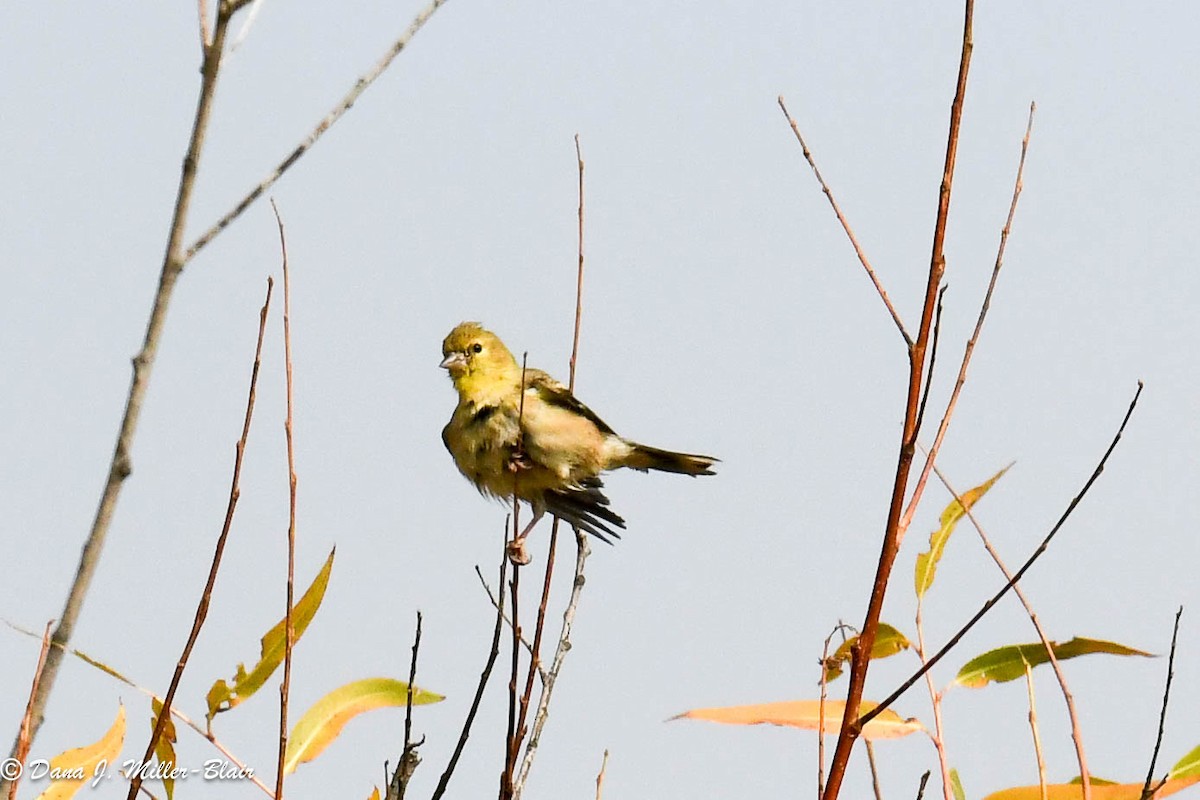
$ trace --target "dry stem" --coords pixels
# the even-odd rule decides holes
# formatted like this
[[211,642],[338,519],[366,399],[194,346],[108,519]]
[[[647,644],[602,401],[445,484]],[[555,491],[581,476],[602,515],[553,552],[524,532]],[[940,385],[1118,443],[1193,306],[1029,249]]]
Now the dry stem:
[[295,468],[295,458],[293,432],[293,367],[290,328],[290,278],[284,226],[276,205],[273,199],[271,203],[275,215],[280,236],[284,293],[283,327],[284,331],[286,389],[286,408],[285,431],[289,484],[289,522],[287,532],[287,574],[286,579],[285,644],[282,681],[280,687],[279,744],[275,793],[277,800],[283,799],[284,765],[287,746],[287,726],[291,671],[295,634],[293,615],[296,536],[297,475]]
[[[526,747],[519,778],[514,788],[514,799],[520,796],[536,750],[534,739],[539,734],[548,713],[549,698],[553,681],[542,667],[540,650],[550,589],[559,523],[556,517],[552,524],[546,570],[531,655],[531,663],[522,700],[519,733],[523,739],[525,732],[524,724],[531,694],[533,674],[536,668],[542,682],[534,728],[535,733]],[[575,387],[583,304],[585,195],[584,173],[585,165],[581,152],[580,136],[576,133],[574,140],[577,163],[578,185],[578,247],[576,293],[571,356],[569,360],[569,373],[568,390],[574,393]],[[564,618],[564,625],[556,651],[555,663],[561,667],[560,653],[565,657],[564,643],[569,632],[569,625]],[[578,603],[577,589],[582,587],[582,561],[577,560],[575,583],[570,603]],[[581,540],[582,534],[575,528],[576,540]],[[569,605],[568,612],[573,618],[574,610]]]
[[[430,800],[439,800],[444,794],[467,742],[490,675],[499,654],[499,644],[504,622],[503,611],[508,559],[505,551],[502,547],[498,588],[499,596],[495,603],[497,612],[489,654],[481,674],[471,706],[462,728],[459,739]],[[508,525],[505,521],[503,540],[507,540]]]
[[1024,666],[1028,692],[1029,704],[1029,713],[1028,717],[1031,728],[1039,779],[1039,787],[1041,800],[1047,800],[1047,790],[1045,762],[1038,728],[1034,684],[1031,665],[1026,661]]
[[[65,647],[69,642],[99,561],[123,483],[132,471],[131,451],[174,288],[183,264],[182,245],[200,157],[203,148],[219,73],[220,57],[232,11],[223,1],[219,10],[212,44],[205,50],[202,71],[202,81],[193,125],[180,179],[162,267],[141,350],[133,359],[133,375],[105,484],[90,531],[82,549],[77,571],[52,638],[57,647],[51,649],[35,680],[37,688],[31,710],[28,738],[31,744],[43,722],[45,707],[55,682]],[[0,778],[0,795],[9,782]]]
[[31,742],[29,732],[33,706],[42,669],[45,663],[51,644],[51,632],[53,624],[52,620],[46,624],[41,640],[41,645],[33,679],[30,689],[30,694],[20,727],[13,758],[21,768],[16,771],[16,776],[12,779],[9,789],[8,796],[9,800],[16,800],[17,790],[25,761],[28,755]]
[[919,427],[917,423],[923,372],[939,287],[945,270],[944,246],[960,128],[973,43],[972,32],[974,0],[966,0],[965,5],[961,56],[955,96],[952,102],[945,160],[923,309],[917,335],[909,351],[909,373],[905,417],[895,477],[879,562],[857,648],[852,651],[850,678],[842,723],[823,800],[836,800],[848,764],[850,753],[867,718],[859,719],[858,715],[873,646],[891,571],[898,553],[902,536],[901,513]]
[[[1169,703],[1170,691],[1174,675],[1174,661],[1180,622],[1183,611],[1182,605],[1176,613],[1175,617],[1168,664],[1168,668],[1160,714],[1158,730],[1151,760],[1141,795],[1142,800],[1147,800],[1158,790],[1159,786],[1152,786],[1153,777],[1162,740],[1164,735],[1166,714]],[[1162,783],[1166,781],[1164,776]]]
[[321,119],[303,140],[229,211],[218,220],[189,246],[181,259],[180,266],[188,262],[282,177],[353,105],[363,93],[390,65],[433,14],[447,0],[434,0],[413,19],[406,31],[391,45],[386,53],[369,69],[357,78],[353,86],[325,117]]
[[836,201],[831,190],[825,181],[797,124],[787,109],[783,96],[778,96],[777,101],[802,149],[802,154],[808,163],[852,245],[859,260],[896,325],[906,344],[911,348],[914,342],[906,329],[898,312],[894,306],[847,220]]
[[[237,443],[231,486],[223,527],[216,544],[206,584],[197,608],[192,628],[177,664],[167,692],[162,701],[163,709],[160,713],[141,763],[150,763],[169,716],[174,696],[191,653],[207,615],[216,578],[240,493],[240,475],[256,397],[256,385],[261,363],[261,356],[266,324],[274,281],[268,276],[266,298],[259,315],[259,327],[246,409],[241,436]],[[127,800],[134,800],[143,780],[140,772],[131,779]],[[220,41],[222,34],[218,34],[216,40]]]

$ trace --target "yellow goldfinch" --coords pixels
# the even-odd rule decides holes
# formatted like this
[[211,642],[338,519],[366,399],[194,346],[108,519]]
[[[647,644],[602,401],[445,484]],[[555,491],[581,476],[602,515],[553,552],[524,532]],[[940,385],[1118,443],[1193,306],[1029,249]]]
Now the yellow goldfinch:
[[447,369],[459,397],[453,416],[442,432],[443,441],[459,469],[484,495],[511,500],[515,494],[531,506],[535,517],[513,543],[519,553],[522,540],[546,512],[609,543],[626,525],[621,517],[609,509],[600,473],[624,467],[642,471],[653,470],[693,475],[712,475],[713,457],[672,452],[645,446],[620,437],[563,385],[541,370],[523,369],[501,340],[478,323],[462,322],[443,341],[441,367]]

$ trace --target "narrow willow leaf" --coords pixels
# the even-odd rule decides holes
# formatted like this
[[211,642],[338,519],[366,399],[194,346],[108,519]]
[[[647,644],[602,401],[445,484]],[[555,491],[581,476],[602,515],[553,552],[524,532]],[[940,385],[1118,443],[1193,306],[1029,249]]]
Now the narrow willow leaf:
[[98,773],[103,774],[120,755],[126,728],[124,707],[120,705],[114,723],[102,738],[93,744],[63,752],[50,761],[50,775],[65,777],[53,781],[37,800],[69,800],[82,788],[89,785]]
[[[737,725],[769,724],[815,730],[819,727],[826,735],[838,733],[845,708],[845,701],[825,700],[823,725],[819,700],[802,700],[727,707],[700,708],[684,712],[670,719],[693,719]],[[868,740],[899,738],[925,729],[917,719],[903,719],[894,711],[886,710],[865,725],[861,734]],[[865,713],[876,707],[877,703],[862,701],[859,713]]]
[[959,773],[956,769],[950,769],[951,790],[955,800],[966,800],[966,796]]
[[[283,661],[286,644],[286,618],[281,620],[262,637],[260,660],[248,673],[243,664],[238,664],[232,685],[220,678],[212,686],[206,696],[208,708],[206,718],[210,723],[217,714],[231,709],[250,697],[261,687]],[[292,617],[295,640],[298,642],[319,608],[327,586],[336,552],[335,547],[314,580],[294,607]]]
[[1200,776],[1200,745],[1186,755],[1171,768],[1168,777],[1171,779],[1182,779]]
[[[172,776],[176,761],[176,753],[173,746],[177,740],[177,735],[173,720],[168,716],[161,734],[155,745],[155,755],[159,764],[163,767],[161,771],[164,788],[168,800],[173,800],[175,780]],[[156,727],[163,710],[163,704],[156,696],[152,701],[152,716],[150,722],[151,735]]]
[[[1092,800],[1141,800],[1144,783],[1140,781],[1136,783],[1120,784],[1113,784],[1105,782],[1093,782],[1091,789]],[[1041,789],[1037,784],[1006,789],[988,795],[984,800],[1039,800],[1042,796]],[[1079,783],[1073,783],[1047,785],[1046,792],[1046,800],[1079,800],[1083,797],[1082,788]],[[1200,781],[1200,775],[1189,778],[1168,780],[1153,796],[1157,800],[1179,792]]]
[[[1032,643],[1006,646],[989,651],[968,661],[960,670],[955,679],[957,684],[971,688],[979,688],[992,681],[1005,682],[1025,676],[1025,664],[1035,667],[1050,660],[1042,642]],[[1112,642],[1080,637],[1076,637],[1064,643],[1050,642],[1057,659],[1063,660],[1094,653],[1102,653],[1111,655],[1153,657],[1150,653]]]
[[970,510],[1013,465],[1009,464],[983,483],[960,495],[965,507],[957,499],[953,499],[942,512],[940,519],[940,527],[930,534],[930,550],[917,556],[914,579],[915,591],[918,598],[922,598],[931,586],[934,580],[938,563],[942,556],[945,547],[959,520],[965,515],[966,510]]
[[[350,683],[330,692],[310,708],[297,723],[289,737],[285,754],[284,769],[285,775],[293,772],[299,764],[313,760],[337,737],[350,719],[364,712],[385,707],[407,707],[408,684],[391,678],[369,678]],[[416,705],[435,703],[445,699],[442,695],[414,687],[412,703]]]
[[[880,622],[876,637],[870,656],[872,660],[889,657],[911,647],[911,643],[906,636],[893,626]],[[830,683],[842,674],[844,665],[849,664],[853,646],[858,643],[859,636],[853,636],[843,642],[837,649],[824,663],[825,681]]]

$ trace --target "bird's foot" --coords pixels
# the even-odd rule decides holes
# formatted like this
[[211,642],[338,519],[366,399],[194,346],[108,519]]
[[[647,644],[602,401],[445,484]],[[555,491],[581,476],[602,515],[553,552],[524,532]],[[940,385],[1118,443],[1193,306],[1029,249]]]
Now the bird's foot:
[[507,468],[510,472],[515,473],[533,468],[534,463],[524,452],[518,452],[513,454],[507,463]]
[[525,546],[525,537],[521,536],[508,542],[506,546],[506,553],[510,562],[516,566],[521,566],[529,564],[532,559]]

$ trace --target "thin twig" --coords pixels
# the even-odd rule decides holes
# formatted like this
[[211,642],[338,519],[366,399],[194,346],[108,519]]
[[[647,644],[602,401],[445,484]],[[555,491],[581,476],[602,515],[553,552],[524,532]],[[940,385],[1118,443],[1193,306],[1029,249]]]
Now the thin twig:
[[211,25],[209,19],[208,3],[207,0],[198,0],[198,25],[202,54],[211,45],[212,39]]
[[546,722],[554,687],[566,655],[571,648],[570,635],[581,594],[585,583],[584,566],[591,551],[587,535],[575,529],[577,553],[573,584],[568,603],[563,615],[563,622],[556,650],[539,695],[538,706],[515,786],[515,790],[518,796],[523,787],[533,763],[540,741],[540,737]]
[[540,654],[555,558],[557,537],[557,526],[552,526],[543,583],[541,598],[537,614],[533,644],[529,647],[530,661],[523,692],[520,699],[520,710],[516,728],[517,734],[516,748],[519,749],[526,730],[526,721],[535,675],[544,673],[540,658]]
[[230,53],[235,52],[245,41],[260,12],[266,0],[249,0],[250,7],[245,20],[242,25],[230,47]]
[[[519,579],[522,560],[517,555],[518,551],[510,550],[509,558],[514,562],[510,590],[512,641],[512,659],[509,686],[509,698],[507,740],[505,766],[502,776],[499,797],[503,800],[513,797],[513,775],[519,751],[519,745],[523,732],[518,724],[518,701],[517,686],[520,661],[521,630],[519,620]],[[517,440],[513,463],[519,465],[524,459],[524,436],[523,421],[528,352],[523,353],[518,410]],[[513,544],[517,545],[520,554],[524,554],[524,545],[520,537],[519,516],[519,488],[520,466],[513,469]]]
[[916,800],[922,800],[928,780],[931,774],[930,771],[926,770],[921,777],[916,798]]
[[937,302],[930,348],[930,355],[926,369],[925,383],[921,395],[917,416],[917,426],[919,430],[923,423],[927,403],[931,393],[932,384],[936,366],[936,358],[941,335],[940,327],[943,313],[943,302],[948,286],[944,285],[938,290]]
[[867,753],[872,782],[873,792],[875,800],[883,800],[878,771],[875,756],[873,744],[869,739],[865,743],[865,748]]
[[1180,622],[1184,607],[1180,606],[1175,616],[1172,638],[1168,662],[1168,668],[1160,714],[1159,726],[1151,759],[1141,796],[1142,800],[1147,800],[1157,791],[1157,787],[1152,787],[1153,777],[1165,729],[1165,722],[1174,672],[1173,668]]
[[581,323],[583,307],[584,247],[584,213],[585,209],[584,180],[585,165],[581,152],[580,137],[577,133],[574,138],[577,161],[578,183],[578,251],[576,293],[572,349],[569,364],[569,376],[568,389],[573,393],[575,389],[576,370],[579,347]]
[[[500,601],[492,591],[482,574],[480,568],[476,564],[475,569],[476,573],[493,607],[500,611],[503,617],[504,623],[511,626],[511,621],[504,611]],[[531,655],[533,651],[533,644],[522,634],[520,638],[521,643]],[[545,674],[545,669],[538,664],[538,673],[539,679],[544,680]]]
[[797,124],[789,112],[781,95],[777,99],[779,105],[801,146],[803,155],[808,163],[852,245],[858,258],[896,325],[907,346],[911,348],[914,342],[906,329],[898,312],[894,306],[848,222],[837,203],[829,187],[825,181]]
[[404,742],[402,752],[395,771],[391,777],[386,800],[403,800],[410,780],[421,759],[417,750],[424,741],[424,737],[418,742],[412,741],[412,712],[416,678],[417,665],[422,628],[422,614],[418,609],[416,627],[411,653],[409,678],[406,696],[406,711],[404,727]]
[[607,747],[604,752],[601,766],[596,778],[596,800],[602,800],[602,791],[609,755]]
[[[102,553],[122,486],[132,470],[132,448],[174,288],[182,267],[182,243],[200,158],[203,148],[219,73],[220,58],[231,13],[222,2],[212,43],[204,52],[200,92],[187,151],[185,155],[157,289],[140,351],[134,358],[132,380],[104,487],[91,528],[81,552],[77,570],[52,639],[59,646],[51,650],[36,679],[37,690],[33,704],[28,736],[31,744],[44,720],[44,712],[60,666],[64,648],[69,642]],[[8,780],[0,777],[0,795],[4,794]]]
[[[534,733],[526,747],[519,777],[514,788],[513,798],[519,798],[537,746],[535,740],[539,735],[547,717],[552,686],[565,651],[564,647],[568,648],[569,623],[564,614],[564,622],[554,660],[554,676],[549,676],[541,665],[540,650],[559,525],[557,516],[552,522],[548,560],[535,633],[535,642],[531,650],[531,664],[530,675],[522,701],[521,733],[524,737],[524,722],[530,694],[532,674],[535,664],[542,682],[534,726]],[[575,389],[583,304],[583,284],[585,259],[584,236],[585,208],[584,179],[585,163],[582,157],[580,137],[577,133],[574,138],[578,179],[578,209],[577,213],[578,231],[576,290],[572,345],[569,366],[568,390],[573,393]],[[578,602],[578,590],[582,588],[583,574],[583,561],[577,558],[575,580],[567,612],[573,619],[574,613],[572,605]],[[574,531],[581,548],[587,545],[577,527]],[[586,559],[587,552],[581,558]]]
[[[925,681],[930,698],[934,721],[934,730],[931,737],[937,753],[944,800],[951,800],[952,796],[949,761],[946,752],[941,697],[934,684],[931,673],[926,672]],[[923,620],[923,593],[918,595],[915,617],[915,626],[917,634],[916,652],[921,662],[925,663],[926,653]]]
[[1109,457],[1115,449],[1136,406],[1144,385],[1140,380],[1136,392],[1130,403],[1117,432],[1095,468],[1080,490],[1072,499],[1063,513],[1047,535],[1021,567],[992,598],[987,601],[950,639],[936,654],[876,707],[860,717],[857,724],[860,728],[896,701],[909,688],[946,655],[1019,580],[1046,550],[1053,539],[1102,473]]
[[289,520],[287,532],[287,562],[285,628],[286,632],[282,681],[280,687],[279,745],[275,793],[277,800],[283,800],[284,767],[288,734],[287,727],[291,672],[295,635],[293,614],[296,535],[297,481],[293,432],[293,365],[290,329],[290,275],[284,226],[276,204],[272,198],[271,203],[277,223],[280,238],[284,292],[283,326],[285,353],[286,405],[285,433],[289,487]]
[[[193,624],[186,643],[178,661],[167,692],[162,701],[162,708],[141,763],[150,763],[167,721],[174,697],[191,653],[207,615],[216,579],[240,494],[240,475],[255,403],[257,378],[260,370],[262,349],[273,284],[273,280],[268,276],[266,298],[259,314],[259,326],[246,410],[241,435],[235,447],[235,459],[228,502],[222,529],[216,544],[207,580],[198,605]],[[131,780],[127,800],[134,800],[142,782],[140,771]]]
[[[498,587],[499,596],[495,604],[497,612],[489,654],[481,674],[472,703],[464,723],[457,743],[430,800],[439,800],[445,792],[467,742],[488,681],[500,651],[499,645],[504,623],[503,610],[508,560],[505,550],[502,546]],[[508,525],[506,520],[502,541],[507,542]]]
[[921,498],[932,467],[935,462],[966,379],[969,364],[988,313],[991,301],[1003,263],[1003,259],[1023,184],[1023,173],[1037,104],[1031,103],[1025,134],[1022,140],[1020,156],[1007,218],[1000,235],[1000,241],[989,282],[973,332],[965,347],[956,381],[932,445],[929,449],[923,468],[901,521],[902,535],[909,525]]
[[317,142],[327,130],[349,110],[363,93],[389,66],[438,8],[448,0],[433,0],[413,20],[406,31],[391,45],[386,53],[369,69],[357,78],[353,86],[347,93],[298,145],[232,208],[191,244],[183,255],[180,266],[188,262],[261,196]]
[[41,673],[51,646],[51,633],[54,620],[50,620],[46,625],[41,640],[41,645],[26,709],[23,715],[19,731],[15,752],[13,757],[18,767],[11,781],[8,794],[9,800],[15,800],[20,779],[30,746],[30,738],[29,733],[34,699],[37,693],[37,688]]
[[974,0],[965,0],[961,55],[955,95],[952,101],[945,159],[923,308],[917,335],[909,349],[909,371],[904,420],[895,476],[879,561],[857,647],[852,652],[849,684],[841,728],[831,765],[824,800],[837,800],[851,751],[865,721],[858,718],[865,683],[890,575],[896,559],[905,528],[900,519],[919,428],[917,423],[923,372],[939,287],[945,272],[944,246],[962,115],[973,44],[972,33]]
[[[1073,740],[1085,798],[1090,797],[1091,786],[1090,773],[1083,744],[1081,727],[1073,696],[1069,689],[1065,675],[1050,639],[1019,583],[1013,583],[1013,591],[1024,608],[1044,648],[1063,695],[1071,725]],[[959,504],[977,532],[986,550],[1007,580],[1013,577],[969,505],[953,487],[935,464],[934,471],[938,478]]]
[[1027,659],[1024,664],[1029,700],[1029,711],[1028,718],[1030,723],[1038,771],[1040,796],[1042,800],[1047,800],[1048,792],[1046,778],[1045,762],[1040,737],[1037,719],[1036,704],[1032,668]]
[[843,644],[847,639],[847,631],[856,636],[857,632],[850,626],[839,620],[824,640],[822,656],[820,664],[821,668],[820,687],[818,710],[818,788],[817,797],[820,798],[824,791],[825,763],[826,704],[827,698],[829,663],[829,650],[833,637],[841,633]]

